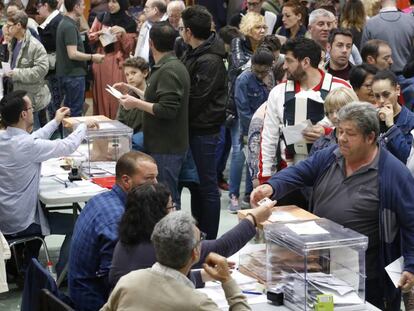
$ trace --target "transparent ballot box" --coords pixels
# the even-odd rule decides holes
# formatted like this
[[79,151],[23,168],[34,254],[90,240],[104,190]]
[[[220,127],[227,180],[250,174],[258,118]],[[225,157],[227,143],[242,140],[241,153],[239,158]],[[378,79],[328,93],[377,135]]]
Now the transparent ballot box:
[[284,305],[293,310],[314,310],[316,300],[318,295],[329,294],[333,296],[335,310],[365,310],[365,254],[368,244],[368,238],[350,229],[345,228],[329,220],[323,218],[307,221],[296,221],[284,223],[277,223],[266,225],[264,229],[266,244],[266,280],[267,290],[284,294]]
[[[108,175],[115,174],[115,165],[117,160],[125,153],[130,151],[133,132],[131,128],[116,120],[112,120],[111,119],[98,121],[99,129],[92,128],[87,130],[87,134],[74,156],[79,157],[81,164],[81,169],[82,173],[91,176]],[[74,122],[71,127],[65,127],[65,135],[67,135],[79,125],[82,121],[83,117],[80,122]]]

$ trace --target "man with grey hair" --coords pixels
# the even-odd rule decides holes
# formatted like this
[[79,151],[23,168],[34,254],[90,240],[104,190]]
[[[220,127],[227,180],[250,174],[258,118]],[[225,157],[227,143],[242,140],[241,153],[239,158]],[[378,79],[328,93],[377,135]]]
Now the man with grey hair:
[[277,173],[266,183],[256,188],[251,195],[251,203],[255,205],[266,196],[277,200],[291,191],[308,186],[313,187],[313,193],[310,203],[310,210],[318,216],[327,218],[367,236],[369,241],[366,257],[366,300],[382,310],[400,310],[401,297],[400,292],[385,274],[384,267],[404,254],[404,270],[398,283],[402,291],[409,291],[414,283],[414,215],[413,211],[414,194],[412,190],[414,186],[414,179],[403,163],[377,144],[379,125],[377,112],[373,104],[354,102],[343,107],[338,113],[339,124],[338,129],[338,144],[327,148],[300,162]]
[[[308,33],[310,38],[317,42],[321,46],[323,50],[327,51],[328,42],[330,31],[335,28],[337,28],[337,21],[335,15],[331,12],[322,8],[312,11],[309,17],[309,23],[308,27],[309,31]],[[355,65],[362,63],[362,60],[358,50],[353,43],[351,54],[349,61]],[[329,53],[327,53],[326,58],[327,62],[329,59]]]
[[153,23],[168,20],[168,15],[166,14],[167,6],[165,0],[148,0],[145,5],[144,9],[144,13],[146,20],[143,24],[140,30],[137,41],[134,57],[141,56],[152,65],[155,63],[150,52],[149,39],[149,33]]
[[170,1],[167,6],[167,10],[168,20],[171,25],[174,29],[178,31],[180,18],[181,18],[181,14],[185,9],[185,4],[183,0],[173,0],[175,1]]
[[[170,213],[157,223],[152,233],[151,240],[154,245],[157,261],[151,268],[133,271],[120,279],[113,291],[108,301],[101,310],[105,311],[114,310],[125,310],[139,307],[140,310],[178,310],[182,311],[191,310],[220,310],[218,306],[206,295],[194,289],[194,285],[187,277],[192,266],[200,260],[200,243],[205,236],[196,226],[194,218],[182,211]],[[225,258],[215,253],[209,253],[203,266],[206,273],[213,279],[221,282],[224,291],[231,310],[250,310],[246,298],[242,294],[240,289],[232,278],[230,272],[229,264]]]

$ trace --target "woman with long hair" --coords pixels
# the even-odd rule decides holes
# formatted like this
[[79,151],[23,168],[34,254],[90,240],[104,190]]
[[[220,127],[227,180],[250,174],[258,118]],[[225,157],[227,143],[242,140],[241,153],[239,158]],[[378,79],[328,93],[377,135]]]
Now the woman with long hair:
[[345,4],[342,12],[340,24],[341,27],[350,30],[353,36],[353,42],[357,47],[359,51],[360,48],[360,44],[362,36],[362,32],[367,18],[364,5],[361,0],[348,0]]
[[[114,251],[111,268],[109,276],[109,281],[112,287],[115,286],[120,277],[134,270],[148,268],[152,266],[156,261],[155,251],[151,242],[151,235],[156,223],[169,213],[174,211],[175,209],[171,199],[170,191],[162,184],[147,184],[134,188],[128,193],[126,204],[125,212],[119,224],[119,240]],[[207,255],[211,252],[215,252],[223,256],[228,257],[235,253],[240,249],[256,234],[255,225],[264,221],[270,216],[274,203],[256,208],[244,219],[240,223],[216,240],[205,240],[201,242],[200,263],[203,263]],[[198,271],[189,276],[196,286],[201,286],[203,282],[207,280],[203,272]],[[202,264],[197,264],[192,268],[200,268]]]

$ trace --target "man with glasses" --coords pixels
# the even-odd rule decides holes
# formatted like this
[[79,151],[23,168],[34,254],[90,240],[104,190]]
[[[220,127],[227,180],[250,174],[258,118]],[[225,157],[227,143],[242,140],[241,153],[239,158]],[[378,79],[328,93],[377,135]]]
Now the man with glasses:
[[413,138],[411,131],[414,127],[414,113],[404,106],[401,106],[398,101],[398,98],[401,94],[401,89],[398,83],[397,76],[389,70],[377,72],[373,78],[372,87],[375,103],[378,109],[378,114],[380,122],[380,141],[390,152],[405,164],[410,153],[412,145]]
[[[25,91],[15,91],[6,95],[0,102],[0,114],[5,130],[0,132],[0,231],[8,238],[15,238],[30,235],[66,234],[71,233],[73,220],[72,216],[58,213],[47,213],[41,208],[38,198],[41,163],[49,159],[69,155],[76,150],[85,136],[87,126],[94,126],[94,123],[81,124],[73,133],[63,140],[49,140],[50,136],[58,127],[64,117],[70,113],[69,108],[63,107],[57,110],[55,118],[42,128],[30,134],[33,127],[33,104]],[[40,247],[40,242],[28,242],[24,251],[23,270],[33,257],[37,257]],[[69,252],[70,234],[66,236],[61,251],[60,258],[57,268],[58,273],[62,271]],[[20,248],[19,253],[23,252]]]
[[31,32],[27,30],[28,16],[22,11],[16,11],[13,15],[9,16],[6,24],[7,32],[12,39],[10,43],[11,49],[9,60],[11,71],[6,71],[4,75],[11,80],[14,90],[25,90],[34,107],[34,129],[38,129],[47,123],[47,107],[50,101],[50,93],[45,81],[45,77],[49,67],[47,54],[42,44],[32,36]]
[[[200,243],[205,237],[196,226],[195,220],[189,215],[181,211],[167,214],[157,223],[151,237],[152,244],[154,245],[157,261],[151,268],[133,271],[121,278],[114,289],[108,301],[103,307],[103,311],[138,308],[144,310],[217,310],[221,310],[207,295],[196,290],[193,284],[187,277],[192,266],[200,260]],[[231,266],[224,257],[214,253],[209,253],[203,266],[205,271],[212,279],[220,282],[229,305],[229,309],[234,311],[251,310],[247,303],[247,299],[231,276],[229,266]]]
[[139,56],[143,58],[150,63],[151,67],[155,64],[150,50],[149,37],[150,30],[154,22],[166,21],[168,19],[167,10],[167,3],[163,0],[148,0],[145,5],[144,9],[144,13],[146,20],[143,24],[141,28],[138,36],[137,43],[134,55],[135,57]]
[[82,115],[85,96],[85,79],[87,66],[86,62],[89,61],[98,63],[102,62],[105,56],[102,54],[86,54],[84,51],[84,43],[79,32],[77,24],[78,20],[83,14],[85,6],[84,0],[65,0],[64,3],[67,12],[58,26],[56,36],[56,60],[56,75],[60,80],[62,91],[64,94],[64,105],[71,108],[71,115],[75,117]]

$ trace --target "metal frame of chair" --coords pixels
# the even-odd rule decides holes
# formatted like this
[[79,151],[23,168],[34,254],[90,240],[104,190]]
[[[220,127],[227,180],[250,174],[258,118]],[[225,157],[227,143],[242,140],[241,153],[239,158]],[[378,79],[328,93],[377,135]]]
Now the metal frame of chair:
[[57,297],[51,292],[47,289],[43,288],[40,292],[40,307],[42,311],[74,311],[74,309],[72,308]]
[[16,268],[19,269],[19,264],[16,251],[15,248],[16,245],[32,241],[37,240],[41,241],[44,250],[47,263],[51,262],[50,261],[50,257],[48,249],[45,241],[42,237],[38,236],[29,236],[27,237],[21,237],[10,239],[7,240],[9,244],[9,246],[13,254],[13,257],[16,264]]

